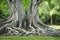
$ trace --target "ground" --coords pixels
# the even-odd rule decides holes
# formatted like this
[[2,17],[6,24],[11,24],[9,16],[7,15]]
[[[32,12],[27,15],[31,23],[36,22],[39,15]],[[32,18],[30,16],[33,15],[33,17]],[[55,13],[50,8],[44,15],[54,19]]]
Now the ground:
[[40,37],[34,36],[26,36],[28,37],[24,36],[20,37],[22,36],[8,36],[2,37],[4,36],[0,37],[0,40],[60,40],[60,37],[42,37],[38,36]]
[[50,25],[50,27],[52,27],[56,29],[60,29],[60,25]]

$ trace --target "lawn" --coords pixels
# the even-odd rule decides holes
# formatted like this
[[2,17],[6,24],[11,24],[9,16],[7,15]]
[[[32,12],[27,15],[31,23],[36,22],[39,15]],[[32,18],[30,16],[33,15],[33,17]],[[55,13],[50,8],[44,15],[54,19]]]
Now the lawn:
[[58,37],[46,37],[34,36],[26,36],[28,37],[24,36],[0,36],[0,40],[60,40],[60,38]]
[[50,27],[52,27],[56,29],[60,29],[60,25],[50,25]]

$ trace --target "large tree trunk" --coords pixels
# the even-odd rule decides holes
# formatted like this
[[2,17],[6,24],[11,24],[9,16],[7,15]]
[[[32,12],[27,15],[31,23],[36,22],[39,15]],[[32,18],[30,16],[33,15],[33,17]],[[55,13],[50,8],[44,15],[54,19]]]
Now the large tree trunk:
[[12,14],[6,19],[8,20],[1,22],[0,27],[1,25],[0,30],[0,35],[18,35],[22,36],[20,35],[27,36],[42,36],[55,35],[53,34],[57,31],[55,29],[51,28],[46,25],[39,19],[38,10],[38,4],[41,3],[41,0],[30,0],[30,6],[28,10],[26,10],[28,11],[24,10],[22,3],[22,0],[7,0],[9,5],[9,7],[11,11],[10,13]]

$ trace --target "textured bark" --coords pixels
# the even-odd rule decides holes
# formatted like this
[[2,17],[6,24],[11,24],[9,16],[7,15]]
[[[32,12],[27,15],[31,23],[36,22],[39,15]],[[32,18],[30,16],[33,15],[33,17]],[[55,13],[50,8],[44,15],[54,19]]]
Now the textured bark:
[[[7,20],[0,23],[0,35],[11,35],[24,36],[54,36],[56,31],[54,28],[51,28],[46,25],[39,19],[38,10],[38,4],[42,2],[42,0],[30,0],[30,6],[28,10],[26,10],[28,11],[24,10],[22,3],[22,0],[7,0],[9,5],[9,7],[11,11],[10,13],[12,14],[7,18]],[[57,34],[56,33],[56,35],[57,35]]]

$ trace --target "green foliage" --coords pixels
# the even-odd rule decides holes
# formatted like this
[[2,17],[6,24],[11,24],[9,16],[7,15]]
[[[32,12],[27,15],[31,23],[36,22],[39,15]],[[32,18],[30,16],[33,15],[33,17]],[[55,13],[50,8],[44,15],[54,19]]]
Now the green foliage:
[[0,0],[0,19],[6,19],[9,15],[9,11],[8,7],[7,0]]
[[48,6],[50,7],[51,5],[51,0],[43,0],[48,2]]
[[53,22],[56,26],[57,24],[60,25],[60,14],[54,14],[53,17]]
[[23,0],[22,2],[25,10],[28,10],[30,5],[30,0]]
[[49,15],[49,11],[48,2],[44,1],[46,2],[42,2],[39,6],[39,15],[41,20],[45,23],[49,23],[50,16]]
[[[59,22],[60,18],[60,1],[58,0],[44,0],[44,2],[42,2],[39,6],[39,14],[42,21],[47,24],[50,24],[51,17],[54,19],[52,20],[54,24],[60,24],[60,20]],[[42,14],[43,14],[43,15],[42,16]]]

